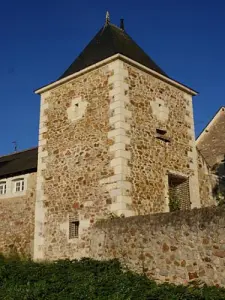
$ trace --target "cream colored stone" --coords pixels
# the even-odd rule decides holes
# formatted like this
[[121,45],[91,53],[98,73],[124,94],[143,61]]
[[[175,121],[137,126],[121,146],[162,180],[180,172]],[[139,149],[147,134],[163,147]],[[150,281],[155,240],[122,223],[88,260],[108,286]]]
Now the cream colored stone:
[[118,115],[114,115],[114,116],[109,118],[109,123],[111,124],[115,124],[119,122],[124,122],[125,120],[125,116],[121,114],[116,114]]
[[117,195],[116,202],[119,203],[123,203],[132,204],[132,198],[129,196],[123,195],[119,195],[118,197]]
[[129,124],[125,122],[119,121],[115,123],[114,122],[115,129],[121,128],[127,131],[130,130],[131,127],[130,124]]
[[164,100],[157,98],[155,99],[157,100],[149,102],[151,103],[151,105],[153,113],[159,121],[166,122],[168,119],[169,115],[169,111],[168,107],[165,106],[165,104]]
[[130,167],[129,167],[125,165],[119,165],[115,166],[114,170],[115,174],[123,174],[129,176],[130,176],[131,172],[131,171]]
[[119,96],[121,93],[121,87],[120,86],[118,87],[113,89],[109,91],[109,96],[111,97],[115,96]]
[[131,159],[131,155],[130,151],[118,150],[116,150],[115,153],[115,158],[124,158],[128,160]]
[[40,139],[39,142],[39,146],[43,146],[47,144],[47,143],[46,139]]
[[121,142],[122,143],[116,143],[109,147],[109,151],[112,152],[114,152],[120,150],[124,150],[125,151],[126,144]]
[[131,112],[126,109],[123,107],[118,107],[114,110],[114,114],[116,114],[114,115],[121,114],[126,117],[129,118],[131,117]]
[[119,129],[112,130],[108,132],[108,138],[110,138],[118,136],[124,136],[126,135],[126,131],[122,128],[117,128]]
[[120,188],[118,189],[114,189],[110,190],[110,192],[109,193],[112,198],[116,196],[119,196],[125,192]]
[[123,210],[125,211],[127,210],[127,206],[125,202],[118,202],[111,204],[111,211],[116,212],[119,210]]
[[88,219],[83,219],[85,220],[81,220],[80,223],[80,230],[83,230],[89,228],[90,224],[90,220]]
[[113,110],[117,108],[125,107],[125,102],[121,101],[114,101],[114,102],[110,104],[110,110]]
[[110,166],[114,167],[119,166],[123,166],[123,165],[127,166],[127,161],[128,163],[127,159],[121,156],[119,157],[117,157],[111,160],[110,165]]
[[80,97],[79,97],[72,99],[71,104],[71,105],[67,110],[68,118],[72,121],[76,121],[80,119],[84,116],[88,103],[88,102],[84,100]]
[[130,138],[128,136],[122,135],[119,135],[115,136],[115,143],[124,143],[125,145],[129,145],[130,143]]
[[119,182],[123,181],[122,182],[126,181],[126,175],[124,174],[118,174],[102,179],[101,181],[100,179],[100,184],[104,184],[115,183]]
[[[113,71],[114,75],[109,78],[109,84],[111,84],[113,88],[109,93],[110,98],[111,96],[110,112],[110,116],[109,122],[113,125],[115,129],[108,132],[108,138],[113,138],[115,144],[109,147],[109,152],[114,153],[114,158],[111,160],[110,165],[114,170],[114,175],[119,175],[125,179],[128,174],[130,174],[130,169],[127,165],[129,160],[131,156],[129,151],[125,151],[126,144],[130,144],[130,139],[127,135],[127,131],[130,130],[130,124],[127,123],[127,119],[131,118],[131,114],[129,110],[125,108],[129,101],[128,95],[126,95],[126,91],[130,89],[124,78],[128,76],[128,71],[124,69],[123,61],[115,61],[109,65],[109,69]],[[114,177],[110,177],[109,182],[114,182],[105,188],[110,191],[110,194],[112,198],[129,193],[130,187],[126,190],[123,189],[123,179],[119,178],[118,179]],[[107,181],[100,181],[102,185]],[[111,206],[111,210],[115,213],[117,212],[112,210],[114,206]],[[115,190],[115,183],[117,187]]]

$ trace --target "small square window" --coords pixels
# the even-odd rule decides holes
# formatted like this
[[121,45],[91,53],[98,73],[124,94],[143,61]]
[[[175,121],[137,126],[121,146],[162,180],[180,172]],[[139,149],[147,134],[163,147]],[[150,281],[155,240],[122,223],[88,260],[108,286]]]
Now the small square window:
[[14,181],[14,186],[13,190],[15,193],[24,191],[25,186],[24,181],[24,179],[18,179]]
[[79,219],[77,214],[69,216],[69,239],[78,238],[79,236]]
[[6,182],[4,181],[5,182],[0,182],[0,195],[2,195],[6,194]]

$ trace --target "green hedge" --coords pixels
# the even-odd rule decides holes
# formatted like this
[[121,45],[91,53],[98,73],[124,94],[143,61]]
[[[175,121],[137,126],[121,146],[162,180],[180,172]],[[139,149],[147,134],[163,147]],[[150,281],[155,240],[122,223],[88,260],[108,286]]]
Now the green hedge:
[[84,258],[80,261],[60,261],[52,263],[35,263],[31,261],[21,261],[17,259],[7,259],[0,257],[0,300],[44,299],[61,300],[79,299],[90,300],[88,299],[101,300],[105,299],[114,300],[133,299],[135,300],[150,299],[154,300],[159,299],[189,299],[225,299],[225,289],[221,289],[214,287],[201,287],[203,288],[178,286],[166,284],[158,285],[144,276],[138,275],[131,272],[123,272],[118,261],[114,260],[101,262]]

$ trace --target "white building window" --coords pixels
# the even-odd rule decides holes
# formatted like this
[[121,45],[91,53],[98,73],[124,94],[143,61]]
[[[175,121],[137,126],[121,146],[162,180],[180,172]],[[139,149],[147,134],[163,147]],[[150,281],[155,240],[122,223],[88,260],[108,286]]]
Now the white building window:
[[18,197],[22,196],[26,194],[27,186],[27,182],[29,175],[30,174],[25,174],[22,176],[18,176],[7,178],[1,179],[0,182],[0,197],[1,199],[14,197]]
[[0,184],[0,195],[5,195],[6,193],[6,182],[5,181],[1,181]]
[[19,178],[21,179],[14,180],[13,183],[13,192],[16,193],[24,191],[25,185],[24,178]]

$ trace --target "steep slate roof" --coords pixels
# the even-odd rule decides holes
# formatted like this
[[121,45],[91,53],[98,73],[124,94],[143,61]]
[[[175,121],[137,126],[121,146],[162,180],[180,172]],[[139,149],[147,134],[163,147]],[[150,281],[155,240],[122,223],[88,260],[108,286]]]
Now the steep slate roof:
[[0,178],[4,178],[18,175],[36,171],[37,169],[38,149],[39,148],[33,148],[21,152],[17,152],[12,154],[0,157]]
[[86,47],[70,66],[62,75],[59,79],[62,79],[87,67],[97,63],[116,54],[121,54],[151,69],[165,76],[167,76],[165,72],[146,54],[126,32],[122,29],[110,23],[106,23],[100,30]]

